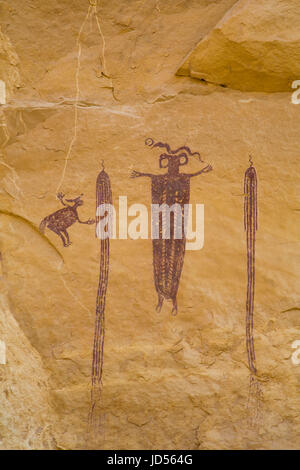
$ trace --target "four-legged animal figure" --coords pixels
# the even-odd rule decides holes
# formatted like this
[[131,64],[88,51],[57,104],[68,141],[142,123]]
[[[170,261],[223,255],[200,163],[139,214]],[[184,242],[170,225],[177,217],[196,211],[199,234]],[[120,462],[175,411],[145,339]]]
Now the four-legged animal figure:
[[[96,222],[92,218],[85,221],[80,220],[77,212],[77,208],[83,204],[83,200],[80,198],[84,195],[82,194],[78,197],[74,199],[65,199],[66,202],[63,201],[64,195],[60,192],[57,197],[65,207],[55,212],[44,218],[40,224],[39,229],[43,234],[46,227],[55,233],[62,239],[63,245],[65,248],[71,244],[68,233],[66,229],[72,225],[77,221],[83,224],[92,224]],[[65,202],[72,203],[74,205],[67,204]]]

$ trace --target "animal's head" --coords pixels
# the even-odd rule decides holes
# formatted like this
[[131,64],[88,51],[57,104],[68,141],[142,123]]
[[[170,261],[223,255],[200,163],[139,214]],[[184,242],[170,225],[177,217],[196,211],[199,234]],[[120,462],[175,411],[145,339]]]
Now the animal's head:
[[66,199],[67,202],[73,202],[75,206],[80,206],[84,204],[84,201],[82,199],[83,194],[80,195],[80,196],[74,199]]
[[191,152],[190,148],[186,146],[179,147],[178,149],[174,150],[170,148],[169,144],[160,142],[155,143],[153,139],[149,138],[144,143],[152,148],[158,147],[159,148],[166,148],[167,152],[160,155],[159,160],[159,168],[168,168],[168,173],[173,174],[179,174],[179,167],[188,164],[188,156],[193,156],[197,158],[202,162],[199,152]]

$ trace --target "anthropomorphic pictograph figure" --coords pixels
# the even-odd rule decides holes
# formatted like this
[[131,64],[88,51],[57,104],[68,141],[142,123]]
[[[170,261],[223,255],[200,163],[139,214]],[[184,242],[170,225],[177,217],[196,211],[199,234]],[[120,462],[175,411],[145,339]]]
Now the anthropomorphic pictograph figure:
[[[40,224],[39,229],[43,234],[46,227],[58,235],[62,240],[64,247],[68,247],[71,244],[67,230],[71,226],[76,222],[84,224],[92,224],[96,222],[92,219],[85,221],[80,220],[78,215],[77,208],[82,205],[83,205],[82,194],[78,197],[74,199],[67,199],[63,200],[64,196],[61,192],[56,196],[65,207],[51,214],[43,219]],[[71,205],[66,203],[74,203]]]
[[[172,314],[177,315],[177,294],[184,258],[186,241],[185,232],[185,222],[184,205],[189,204],[190,194],[190,178],[212,170],[212,166],[208,165],[197,172],[193,173],[179,173],[179,167],[188,164],[188,155],[197,157],[202,161],[198,152],[192,153],[188,146],[184,146],[172,151],[168,144],[160,142],[154,143],[153,139],[147,139],[145,143],[152,148],[165,148],[167,152],[160,155],[159,164],[160,168],[167,168],[168,172],[162,175],[158,175],[147,173],[143,173],[133,170],[131,174],[131,178],[143,177],[147,177],[151,178],[152,188],[152,204],[162,207],[159,217],[157,230],[158,234],[157,239],[152,239],[153,247],[153,262],[155,286],[158,296],[157,312],[161,310],[164,299],[172,300],[173,305]],[[169,212],[170,233],[167,238],[163,235],[167,220],[167,216],[166,211],[171,208],[176,203],[180,209],[181,214],[178,220],[182,225],[180,239],[176,235],[176,222],[177,216],[173,212]]]

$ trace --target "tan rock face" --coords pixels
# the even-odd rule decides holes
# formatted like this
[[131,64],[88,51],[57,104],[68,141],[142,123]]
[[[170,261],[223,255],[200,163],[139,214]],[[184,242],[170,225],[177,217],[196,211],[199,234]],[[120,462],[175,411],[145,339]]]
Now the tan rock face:
[[14,318],[7,297],[4,293],[5,289],[2,276],[1,282],[0,317],[1,356],[0,361],[0,380],[1,402],[0,425],[0,449],[57,449],[56,442],[53,432],[55,428],[54,411],[49,402],[49,394],[48,377],[44,370],[40,356],[30,343]]
[[300,76],[299,62],[299,46],[300,42],[299,29],[300,7],[297,1],[268,0],[263,2],[256,0],[240,0],[232,8],[212,30],[199,43],[178,70],[178,75],[186,75],[213,83],[244,91],[281,92],[290,90],[292,82]]
[[[0,364],[1,387],[12,392],[1,394],[1,448],[52,448],[179,449],[300,448],[299,396],[300,367],[294,342],[300,339],[299,298],[299,148],[299,108],[291,103],[291,93],[260,93],[232,90],[175,75],[181,61],[202,37],[212,34],[224,15],[224,26],[232,18],[234,1],[137,2],[104,1],[95,9],[81,1],[15,2],[13,7],[2,1],[3,33],[8,36],[20,60],[22,86],[1,108],[5,129],[0,159],[1,288],[0,339],[6,346],[7,364]],[[153,280],[151,239],[111,239],[106,304],[100,433],[87,433],[91,398],[92,355],[99,274],[100,242],[95,236],[95,225],[74,223],[68,230],[72,244],[65,248],[60,237],[46,227],[43,235],[38,228],[42,219],[63,207],[55,195],[61,191],[68,200],[81,196],[84,204],[77,209],[81,221],[96,217],[96,179],[104,164],[111,183],[114,205],[119,215],[119,196],[127,196],[128,207],[135,203],[151,206],[150,179],[130,179],[130,171],[163,174],[166,170],[159,168],[159,157],[166,149],[153,149],[143,143],[149,137],[169,144],[172,150],[187,144],[193,152],[199,151],[203,160],[213,166],[213,171],[191,179],[190,202],[205,205],[205,238],[203,250],[186,251],[178,293],[178,316],[171,316],[172,303],[165,301],[160,313],[156,312],[157,296]],[[256,360],[262,396],[250,395],[245,333],[247,273],[246,242],[243,218],[244,205],[243,180],[250,152],[258,175],[259,226],[256,236],[256,278],[254,320]],[[205,164],[190,156],[186,172],[197,172]],[[284,29],[288,44],[296,39],[291,27]],[[255,35],[249,25],[244,34]],[[278,63],[274,52],[274,71]],[[286,65],[286,78],[291,69]]]
[[9,100],[9,98],[16,89],[16,88],[21,86],[19,71],[18,69],[19,61],[18,57],[9,39],[6,35],[2,33],[0,28],[0,80],[6,84],[6,96]]

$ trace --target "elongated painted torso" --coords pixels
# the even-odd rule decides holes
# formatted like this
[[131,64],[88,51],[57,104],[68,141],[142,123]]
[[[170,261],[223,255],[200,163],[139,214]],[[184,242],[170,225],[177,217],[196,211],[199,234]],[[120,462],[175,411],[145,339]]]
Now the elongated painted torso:
[[167,169],[167,173],[158,175],[131,170],[131,178],[144,177],[151,178],[152,190],[152,235],[154,282],[158,297],[157,311],[161,310],[164,299],[171,300],[173,304],[172,314],[177,314],[177,295],[184,259],[186,242],[185,227],[187,223],[188,212],[184,206],[189,204],[190,194],[190,178],[212,170],[212,166],[208,165],[195,173],[180,173],[180,168],[188,163],[188,156],[194,156],[202,162],[199,152],[191,152],[190,148],[185,145],[173,151],[167,143],[155,142],[152,138],[148,138],[144,143],[152,148],[165,148],[168,153],[162,153],[159,158],[159,168]]
[[[159,238],[152,241],[153,249],[153,263],[155,287],[159,297],[159,304],[164,299],[172,300],[174,309],[176,311],[176,300],[184,259],[186,240],[184,230],[184,205],[189,203],[190,193],[190,178],[184,175],[173,176],[165,175],[152,176],[152,204],[165,205],[170,209],[175,204],[179,204],[181,208],[181,220],[176,218],[176,213],[170,211],[170,239],[163,238],[164,228],[168,215],[165,209],[160,213],[158,230]],[[181,223],[181,228],[182,238],[175,239],[176,225]]]

